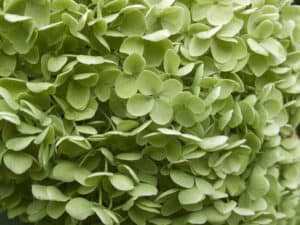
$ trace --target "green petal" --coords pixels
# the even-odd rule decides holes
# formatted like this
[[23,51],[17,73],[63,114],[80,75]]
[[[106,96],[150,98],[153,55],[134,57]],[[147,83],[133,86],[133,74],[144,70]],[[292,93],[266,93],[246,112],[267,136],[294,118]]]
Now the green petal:
[[213,38],[214,35],[218,33],[218,31],[223,27],[221,26],[217,26],[208,30],[198,32],[196,35],[196,37],[199,37],[197,38],[205,40]]
[[68,202],[66,206],[66,211],[69,215],[75,219],[80,220],[82,221],[87,219],[90,216],[94,214],[94,212],[92,209],[92,203],[85,199],[80,197],[76,198],[75,198]]
[[35,93],[42,93],[40,92],[53,93],[55,90],[55,88],[53,84],[52,83],[42,82],[27,82],[26,85],[29,90]]
[[246,40],[248,41],[247,42],[250,49],[254,52],[260,55],[267,56],[270,54],[255,40],[250,38]]
[[194,177],[191,175],[180,170],[171,170],[170,172],[170,176],[174,183],[182,187],[187,188],[192,188],[194,184]]
[[92,209],[96,214],[99,218],[103,224],[108,225],[113,225],[114,223],[108,212],[109,212],[109,211],[101,207],[102,208],[98,207],[93,207]]
[[180,141],[174,138],[172,138],[165,147],[167,152],[166,151],[167,157],[167,159],[171,162],[175,162],[181,159],[182,155],[182,147]]
[[270,184],[266,177],[264,177],[265,170],[258,166],[256,166],[253,170],[249,180],[249,185],[247,190],[250,195],[253,199],[258,199],[265,195],[269,191],[270,187]]
[[163,84],[162,89],[160,95],[161,98],[166,100],[170,100],[171,99],[181,92],[182,92],[183,88],[183,87],[182,83],[175,79],[169,79],[163,82]]
[[196,121],[195,122],[195,118],[193,112],[189,109],[185,107],[181,107],[181,108],[176,109],[174,115],[174,119],[181,125],[185,127],[190,127],[194,125]]
[[232,53],[232,44],[228,42],[223,41],[216,39],[214,39],[211,45],[211,52],[215,60],[220,63],[224,63],[228,61],[229,61],[230,57],[231,59]]
[[62,68],[67,62],[68,58],[65,56],[58,56],[56,57],[51,57],[49,58],[47,66],[48,66],[48,70],[51,72],[57,72],[62,69]]
[[49,217],[53,219],[57,219],[62,216],[65,211],[65,203],[63,202],[49,202],[47,206],[47,213]]
[[130,36],[139,36],[143,35],[146,29],[146,26],[144,17],[143,13],[137,10],[133,11],[131,11],[127,13],[123,16],[122,24],[120,25],[120,29],[123,34]]
[[154,42],[156,42],[166,39],[170,36],[170,32],[168,30],[164,29],[165,30],[161,30],[145,35],[143,38],[143,39]]
[[248,64],[251,70],[254,74],[255,76],[259,77],[263,75],[268,69],[269,65],[268,66],[268,61],[266,57],[259,55],[252,55],[249,60]]
[[218,34],[218,36],[227,37],[232,37],[238,34],[242,28],[244,24],[244,21],[235,17],[233,17],[231,21],[228,24],[224,25]]
[[90,65],[95,65],[104,63],[104,58],[100,56],[96,56],[84,55],[79,55],[76,57],[78,61],[79,62],[83,64]]
[[55,201],[60,202],[64,202],[68,200],[69,198],[62,193],[57,187],[53,186],[34,185],[32,185],[32,193],[35,198],[40,200]]
[[137,185],[129,194],[135,197],[150,196],[156,195],[158,192],[157,188],[154,186],[149,184],[143,183],[141,183]]
[[223,145],[227,143],[228,137],[226,136],[216,136],[212,137],[208,137],[203,139],[202,140],[199,144],[200,147],[205,150],[214,149]]
[[7,77],[11,75],[14,71],[16,66],[16,58],[13,56],[9,56],[4,54],[0,52],[0,76],[3,77]]
[[112,89],[118,76],[122,75],[120,74],[122,73],[118,70],[107,70],[101,73],[100,73],[98,81],[94,90],[95,94],[99,100],[103,102],[107,101],[110,97],[111,93],[111,89]]
[[183,8],[178,6],[172,6],[174,7],[169,7],[167,8],[161,13],[160,18],[160,22],[164,30],[165,29],[169,31],[169,32],[173,34],[179,32],[181,29],[183,25],[184,21],[185,13]]
[[269,20],[265,20],[263,21],[257,25],[251,34],[253,34],[255,38],[263,39],[267,38],[272,35],[272,34],[274,31],[274,26],[273,21]]
[[152,97],[145,96],[140,94],[136,94],[128,100],[127,105],[127,111],[131,114],[135,116],[143,116],[147,114],[151,111],[153,107],[154,101]]
[[188,217],[188,222],[192,224],[205,224],[207,222],[207,218],[204,212],[198,211],[200,212],[192,212]]
[[273,38],[269,38],[264,40],[261,42],[262,47],[264,48],[272,55],[277,59],[277,64],[280,64],[286,60],[286,51],[285,49],[279,41]]
[[90,87],[95,86],[98,80],[98,74],[96,73],[83,73],[79,74],[75,74],[73,77],[73,81],[74,80],[79,84],[86,87]]
[[137,85],[136,78],[133,76],[121,74],[116,80],[115,87],[116,94],[121,98],[125,98],[126,99],[131,97],[136,94],[138,87],[137,89]]
[[71,182],[75,180],[74,177],[74,171],[75,171],[77,167],[76,164],[69,162],[61,162],[56,165],[55,166],[52,171],[52,175],[54,179],[59,180],[65,182]]
[[173,110],[169,103],[168,103],[165,101],[160,99],[156,99],[153,108],[150,113],[150,116],[153,121],[158,124],[162,125],[166,124],[171,121],[173,113]]
[[17,152],[19,153],[8,151],[10,152],[5,153],[4,158],[3,156],[3,161],[6,167],[14,173],[19,175],[24,173],[32,166],[33,160],[32,156],[29,155],[29,154],[21,152]]
[[125,60],[123,64],[124,71],[128,74],[137,74],[141,73],[144,69],[146,63],[143,57],[138,54],[134,53],[130,55],[125,59]]
[[126,39],[125,39],[122,43],[120,47],[120,52],[123,53],[130,55],[131,54],[136,54],[143,55],[144,47],[144,41],[139,37],[130,37]]
[[198,203],[204,199],[204,195],[201,192],[197,187],[192,187],[194,188],[187,189],[179,192],[178,199],[181,204],[186,205],[194,204]]
[[34,139],[34,137],[15,137],[17,138],[13,138],[9,139],[6,143],[6,147],[9,149],[16,151],[20,151],[24,149],[30,145]]
[[137,81],[138,90],[143,94],[146,95],[156,95],[161,91],[162,87],[162,82],[159,76],[153,72],[152,71],[148,71],[146,70],[141,73],[138,78]]
[[[147,64],[147,66],[152,67],[156,67],[160,65],[162,63],[164,55],[167,50],[168,49],[172,47],[172,42],[171,44],[170,40],[162,40],[164,41],[152,42],[145,42],[144,47],[144,56],[146,60]],[[155,49],[155,51],[152,50]]]
[[114,174],[113,176],[109,178],[111,183],[117,190],[124,191],[130,191],[134,188],[134,184],[132,180],[128,177],[124,175],[120,174]]
[[201,39],[200,39],[197,37],[193,37],[189,45],[189,52],[191,56],[196,57],[200,56],[206,53],[210,47],[211,43],[211,39],[205,39],[207,40]]
[[172,74],[175,74],[178,70],[180,63],[180,58],[175,51],[176,50],[170,49],[168,50],[167,50],[164,56],[164,68],[165,72]]
[[207,19],[210,24],[215,26],[227,24],[232,18],[233,16],[233,10],[231,7],[227,6],[218,5],[216,4],[211,7],[207,13]]
[[90,91],[89,87],[85,87],[81,85],[76,82],[70,82],[68,86],[66,100],[67,98],[68,103],[74,108],[78,110],[82,110],[86,108],[89,102],[90,96]]

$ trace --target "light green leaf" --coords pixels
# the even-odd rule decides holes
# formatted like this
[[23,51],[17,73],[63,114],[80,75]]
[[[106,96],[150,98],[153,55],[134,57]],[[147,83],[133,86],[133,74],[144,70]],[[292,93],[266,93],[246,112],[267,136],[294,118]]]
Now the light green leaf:
[[99,218],[103,224],[108,225],[113,225],[114,223],[108,212],[109,211],[105,209],[100,207],[92,207],[92,209],[96,214]]
[[176,74],[178,70],[180,63],[180,58],[176,52],[176,51],[172,49],[168,49],[170,50],[167,50],[164,56],[164,71],[170,74]]
[[69,215],[75,219],[80,220],[82,221],[87,219],[90,216],[94,214],[94,212],[92,209],[92,203],[85,199],[86,198],[76,197],[78,198],[74,198],[67,203],[66,207],[66,211]]
[[6,167],[14,173],[19,175],[24,173],[32,166],[33,160],[32,156],[29,155],[29,154],[21,152],[15,152],[7,151],[3,157],[3,161]]
[[123,41],[120,47],[119,51],[122,53],[128,54],[129,55],[134,53],[136,54],[143,55],[144,47],[144,41],[139,37],[129,37]]
[[232,44],[228,42],[223,41],[216,39],[215,38],[212,42],[211,47],[211,52],[215,60],[220,63],[226,63],[231,58],[232,54]]
[[203,138],[201,142],[199,142],[199,145],[202,149],[207,150],[212,150],[219,147],[227,143],[228,137],[226,136],[215,136],[213,137],[209,137]]
[[171,121],[173,114],[173,110],[170,104],[163,100],[159,99],[158,99],[156,100],[155,100],[153,108],[150,113],[150,116],[153,121],[158,124],[162,125],[166,124]]
[[244,208],[237,207],[233,209],[234,212],[239,215],[244,216],[251,216],[255,215],[255,213],[252,209]]
[[7,112],[0,112],[0,120],[5,120],[16,125],[19,125],[21,123],[20,119],[16,114]]
[[67,98],[68,103],[74,108],[78,110],[84,110],[87,106],[89,102],[90,96],[90,91],[89,87],[85,87],[73,81],[74,82],[70,82],[68,86],[66,100]]
[[42,82],[27,82],[26,85],[29,90],[35,93],[40,93],[44,92],[49,93],[54,93],[55,89],[55,88],[52,83]]
[[181,125],[185,127],[190,127],[194,125],[196,121],[193,113],[190,109],[184,106],[179,106],[175,111],[174,115],[174,119]]
[[76,58],[78,61],[79,62],[83,64],[90,65],[95,65],[104,63],[105,61],[103,57],[99,56],[82,55],[78,55]]
[[153,72],[152,71],[144,70],[138,77],[137,82],[138,90],[144,95],[156,95],[161,91],[162,87],[162,82],[159,76]]
[[74,80],[81,85],[86,87],[90,87],[95,86],[98,80],[98,74],[96,73],[79,73],[81,74],[76,74],[73,76],[73,80]]
[[174,97],[181,92],[182,92],[183,88],[183,87],[182,83],[175,79],[168,79],[163,82],[163,84],[162,89],[160,95],[161,98],[165,100],[170,100]]
[[227,6],[223,6],[220,4],[216,4],[211,7],[210,8],[207,13],[207,19],[210,24],[215,26],[227,24],[233,17],[233,10],[231,7]]
[[198,37],[200,39],[205,39],[203,40],[211,39],[214,35],[218,33],[218,31],[223,27],[221,26],[218,26],[214,27],[208,30],[198,32],[196,35],[196,37]]
[[11,91],[4,88],[0,87],[0,95],[7,104],[11,109],[16,110],[20,107],[19,106],[15,100],[14,101],[12,94],[11,96]]
[[211,224],[222,224],[227,220],[230,215],[231,214],[224,214],[224,215],[220,213],[213,207],[207,207],[203,209],[204,216],[205,214],[207,218],[207,221]]
[[136,79],[134,76],[127,75],[123,74],[125,75],[121,75],[116,79],[115,88],[116,93],[120,98],[124,98],[126,99],[131,97],[135,95],[138,89]]
[[128,100],[127,105],[127,111],[131,114],[135,116],[143,116],[147,114],[152,110],[154,103],[154,101],[152,97],[146,96],[140,94],[136,94]]
[[99,78],[94,90],[95,92],[95,94],[100,101],[104,102],[108,100],[110,98],[111,94],[111,90],[115,84],[116,79],[121,75],[121,71],[119,70],[106,70],[101,73],[100,72]]
[[182,147],[180,141],[176,139],[172,138],[165,147],[167,156],[167,159],[171,162],[175,162],[181,159],[182,155]]
[[48,216],[52,218],[53,219],[57,219],[62,216],[65,211],[65,203],[63,202],[49,202],[47,206],[47,209],[46,209]]
[[197,177],[195,180],[196,185],[201,192],[206,195],[210,195],[213,194],[214,190],[213,186],[207,181],[203,178]]
[[114,174],[113,176],[109,178],[111,183],[115,189],[122,191],[130,191],[134,189],[134,184],[132,180],[132,179],[127,176],[120,174]]
[[266,57],[259,55],[251,55],[249,60],[248,64],[251,70],[254,74],[255,76],[259,77],[263,75],[267,70],[269,66]]
[[194,63],[190,63],[180,68],[179,69],[175,75],[181,77],[186,76],[191,73],[195,66],[195,64]]
[[236,202],[232,200],[227,202],[224,202],[220,200],[214,202],[214,207],[222,214],[227,214],[229,213],[236,208],[237,203]]
[[56,187],[54,186],[32,185],[32,186],[32,193],[35,198],[39,200],[55,201],[60,202],[64,202],[68,200],[70,198],[66,196]]
[[251,175],[249,179],[249,185],[247,190],[250,195],[254,200],[257,199],[261,198],[263,196],[268,192],[270,188],[270,184],[266,177],[264,176],[265,172],[260,166],[256,166],[253,170]]
[[192,212],[188,217],[188,222],[192,224],[205,224],[207,222],[207,218],[204,212],[199,211],[197,212]]
[[62,55],[63,56],[57,56],[55,57],[53,56],[48,59],[48,63],[47,66],[49,71],[52,72],[57,72],[62,69],[62,67],[66,64],[68,59],[67,57]]
[[227,37],[232,37],[238,34],[241,30],[244,24],[244,21],[235,17],[233,17],[231,21],[223,26],[219,33],[218,32],[218,36]]
[[11,150],[18,151],[24,150],[27,147],[31,144],[34,139],[34,137],[15,137],[17,138],[12,138],[7,141],[6,143],[6,147]]
[[[147,66],[151,67],[155,67],[160,66],[161,62],[162,63],[164,55],[167,49],[173,48],[172,47],[172,42],[168,39],[163,39],[165,40],[157,41],[158,42],[145,41],[144,46],[144,57],[147,63]],[[155,51],[152,50],[155,49]]]
[[6,55],[0,52],[0,77],[7,77],[11,75],[14,71],[16,66],[16,60],[15,56],[12,56]]
[[134,53],[130,55],[125,59],[125,60],[123,64],[124,71],[128,74],[136,74],[134,75],[141,73],[144,69],[146,63],[144,59],[141,55]]
[[139,197],[148,196],[152,196],[157,195],[158,191],[156,187],[150,184],[142,183],[141,183],[134,187],[134,188],[129,194],[133,196],[138,198]]
[[144,33],[146,29],[146,26],[144,16],[142,12],[137,10],[133,10],[124,14],[123,18],[122,23],[120,26],[121,32],[129,36],[142,36]]
[[272,35],[272,34],[274,31],[274,24],[272,20],[267,19],[265,20],[264,20],[260,23],[256,25],[253,31],[251,29],[250,33],[254,35],[254,37],[261,39],[263,39],[267,38]]
[[71,182],[75,180],[74,177],[74,171],[78,170],[77,169],[77,165],[71,162],[70,162],[64,161],[66,162],[61,162],[56,165],[55,166],[52,171],[52,175],[54,179],[59,180],[65,182]]
[[147,35],[143,36],[143,39],[154,42],[156,42],[166,39],[170,36],[170,32],[168,30],[164,29],[165,30],[160,30]]
[[211,39],[208,39],[204,40],[199,38],[195,36],[195,37],[192,38],[189,45],[189,54],[194,57],[197,57],[202,55],[206,53],[210,47],[211,43]]
[[272,55],[277,59],[277,64],[280,64],[286,60],[286,51],[282,45],[279,41],[273,38],[269,38],[264,40],[261,42],[262,47],[264,48]]
[[170,6],[172,7],[168,7],[164,10],[163,11],[160,16],[160,22],[163,28],[167,30],[172,34],[176,33],[180,31],[184,23],[185,13],[183,7],[175,6]]
[[121,153],[117,155],[116,156],[117,159],[125,161],[136,161],[142,158],[142,154],[139,152],[130,152],[126,153]]
[[170,176],[173,182],[178,185],[185,188],[192,188],[194,184],[194,177],[191,175],[187,173],[180,170],[171,170],[170,172]]
[[194,187],[192,188],[180,191],[178,195],[178,199],[181,204],[185,205],[194,204],[198,203],[204,199],[204,195],[202,193],[197,187]]
[[247,43],[250,49],[254,52],[260,55],[266,56],[270,55],[269,54],[266,49],[262,47],[255,39],[249,38],[247,39]]

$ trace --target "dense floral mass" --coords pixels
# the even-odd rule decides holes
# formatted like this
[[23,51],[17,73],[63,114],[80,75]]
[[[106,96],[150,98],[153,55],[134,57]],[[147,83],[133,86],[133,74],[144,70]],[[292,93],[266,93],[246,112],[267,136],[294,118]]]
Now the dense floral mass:
[[292,6],[289,0],[79,0],[0,0],[0,205],[10,218],[19,217],[24,221],[39,225],[189,225],[193,224],[254,225],[295,225],[300,223],[300,143],[293,131],[300,121],[300,7]]

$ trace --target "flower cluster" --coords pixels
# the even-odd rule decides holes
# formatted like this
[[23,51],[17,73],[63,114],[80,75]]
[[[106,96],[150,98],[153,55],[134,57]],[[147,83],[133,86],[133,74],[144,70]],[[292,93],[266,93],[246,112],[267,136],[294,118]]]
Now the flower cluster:
[[39,225],[191,225],[195,224],[254,225],[290,225],[300,223],[300,142],[293,132],[300,121],[300,7],[291,5],[289,0],[0,0],[0,205],[10,218],[19,217],[24,221]]

